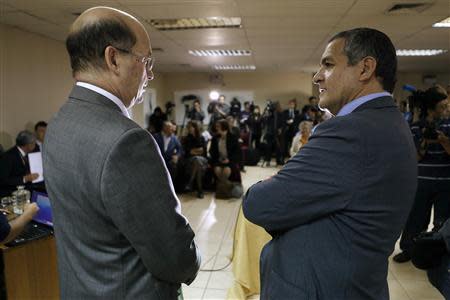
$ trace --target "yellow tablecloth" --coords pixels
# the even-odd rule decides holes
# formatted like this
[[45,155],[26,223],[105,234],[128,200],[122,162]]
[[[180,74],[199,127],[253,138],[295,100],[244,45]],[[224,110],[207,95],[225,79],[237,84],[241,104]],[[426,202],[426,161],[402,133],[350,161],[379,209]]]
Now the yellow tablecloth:
[[228,292],[227,299],[231,300],[240,299],[245,300],[249,296],[260,293],[259,259],[261,251],[264,245],[271,240],[271,236],[262,228],[249,222],[244,216],[241,208],[237,219],[233,247],[233,255],[232,270],[234,275],[235,281],[233,285]]

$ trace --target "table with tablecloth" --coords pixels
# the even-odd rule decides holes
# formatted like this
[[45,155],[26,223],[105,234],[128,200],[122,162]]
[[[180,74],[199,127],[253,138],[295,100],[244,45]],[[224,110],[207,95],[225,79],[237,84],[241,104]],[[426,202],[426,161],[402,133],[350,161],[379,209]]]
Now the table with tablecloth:
[[244,300],[249,296],[260,293],[259,259],[261,251],[264,245],[271,240],[271,236],[262,228],[248,221],[244,216],[241,207],[236,224],[233,247],[233,254],[232,269],[235,281],[233,285],[228,292],[227,299],[231,300],[240,299]]

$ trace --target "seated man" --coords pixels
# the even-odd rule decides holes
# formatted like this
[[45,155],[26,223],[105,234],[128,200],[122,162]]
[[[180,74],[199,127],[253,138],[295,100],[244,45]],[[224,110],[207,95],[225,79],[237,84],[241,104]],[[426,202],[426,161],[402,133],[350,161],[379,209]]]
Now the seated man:
[[3,154],[0,159],[0,197],[9,195],[20,185],[25,185],[29,188],[33,180],[37,179],[39,175],[35,173],[30,174],[28,159],[27,155],[35,149],[36,145],[36,140],[33,134],[28,131],[21,131],[16,138],[16,145]]
[[36,203],[27,203],[25,205],[23,214],[12,220],[8,222],[8,221],[4,213],[7,213],[0,209],[0,244],[8,243],[19,235],[23,230],[25,226],[29,223],[39,210],[39,208]]
[[162,156],[166,164],[167,169],[168,169],[175,187],[178,187],[178,164],[183,154],[183,149],[177,137],[175,136],[174,131],[175,126],[169,121],[165,121],[161,132],[155,134],[154,137],[159,147]]
[[44,142],[45,135],[47,127],[47,123],[44,121],[41,121],[37,122],[34,128],[35,130],[36,142],[36,146],[34,150],[34,152],[38,152],[42,151],[42,147]]
[[[9,242],[16,238],[23,230],[28,223],[29,223],[39,210],[39,209],[36,203],[29,204],[25,204],[24,210],[23,214],[16,218],[8,222],[8,220],[5,215],[7,212],[0,209],[0,244],[4,244]],[[0,299],[6,299],[7,297],[6,293],[4,272],[3,257],[0,257]]]

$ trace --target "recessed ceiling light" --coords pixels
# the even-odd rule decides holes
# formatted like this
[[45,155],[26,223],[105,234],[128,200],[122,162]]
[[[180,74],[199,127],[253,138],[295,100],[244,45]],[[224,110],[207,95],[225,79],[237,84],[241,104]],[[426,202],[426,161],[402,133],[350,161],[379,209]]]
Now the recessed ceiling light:
[[189,54],[196,56],[249,56],[251,55],[251,51],[247,50],[188,50]]
[[225,17],[211,17],[209,18],[192,18],[170,19],[153,19],[149,21],[150,25],[161,31],[172,30],[200,29],[217,28],[241,28],[241,17],[233,17],[229,18]]
[[450,27],[450,17],[447,18],[437,23],[433,24],[433,27]]
[[255,70],[256,68],[256,66],[254,65],[214,65],[214,69],[217,70]]
[[447,50],[439,49],[425,49],[421,50],[413,49],[397,49],[396,52],[397,56],[433,56],[445,53],[447,52]]

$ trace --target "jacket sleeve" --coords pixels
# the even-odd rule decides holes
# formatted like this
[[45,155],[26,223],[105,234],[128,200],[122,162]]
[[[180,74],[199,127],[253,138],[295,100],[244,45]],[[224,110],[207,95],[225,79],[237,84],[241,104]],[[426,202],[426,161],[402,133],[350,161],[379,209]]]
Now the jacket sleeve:
[[101,188],[102,198],[107,211],[116,225],[136,250],[150,273],[158,279],[174,283],[191,283],[195,278],[200,266],[200,257],[194,239],[194,233],[185,217],[181,213],[180,204],[172,186],[169,175],[156,144],[153,138],[145,131],[139,128],[128,131],[116,142],[105,161],[101,178]]
[[231,162],[237,164],[241,162],[241,152],[238,137],[229,133],[228,133],[230,138],[226,141],[231,143],[227,150],[229,153],[228,152],[229,159]]
[[254,185],[248,190],[243,202],[243,212],[247,219],[271,232],[282,232],[334,213],[345,208],[354,195],[355,186],[360,179],[359,175],[361,170],[360,147],[357,135],[351,128],[344,128],[352,125],[343,126],[337,122],[329,120],[318,127],[315,134],[311,137],[309,141],[285,166],[278,174],[269,179],[260,182]]
[[11,175],[13,168],[13,159],[8,155],[4,154],[0,159],[0,185],[12,186],[23,185],[24,185],[23,178],[22,176],[13,176]]
[[211,143],[209,151],[211,160],[211,164],[213,164],[213,165],[218,163],[219,156],[218,149],[218,141],[216,137],[213,137],[211,141]]

